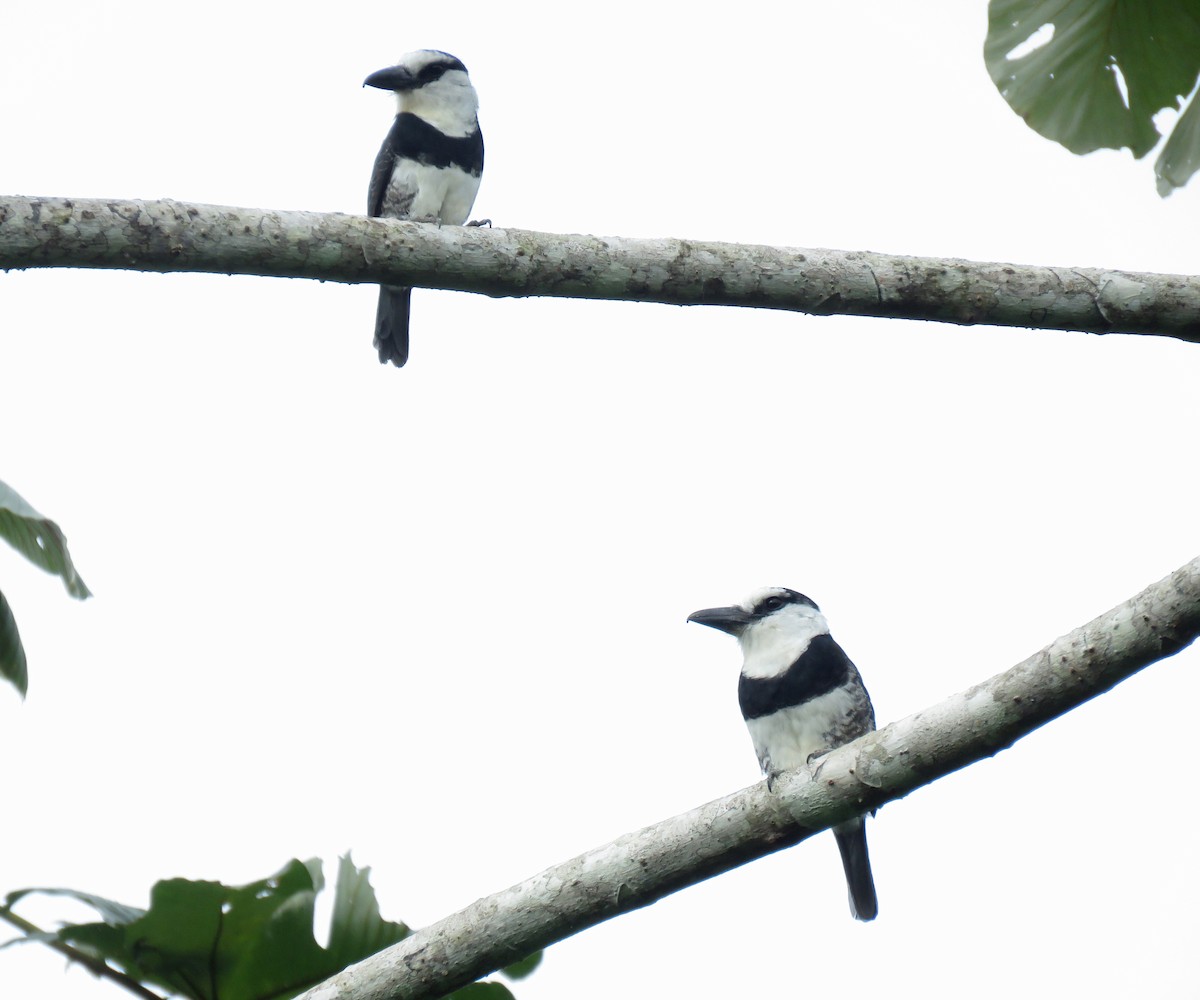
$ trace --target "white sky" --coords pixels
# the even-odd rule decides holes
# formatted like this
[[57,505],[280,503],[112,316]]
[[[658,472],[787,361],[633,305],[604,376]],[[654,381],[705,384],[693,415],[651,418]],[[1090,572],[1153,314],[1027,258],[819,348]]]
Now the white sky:
[[[0,889],[64,884],[144,906],[151,882],[169,875],[248,882],[297,857],[353,851],[373,871],[386,916],[421,925],[608,839],[757,781],[757,766],[736,705],[737,647],[685,616],[770,583],[802,589],[820,603],[869,686],[882,725],[1004,669],[1200,552],[1196,449],[1200,348],[1170,341],[656,305],[520,300],[417,291],[410,366],[381,369],[371,347],[375,289],[295,280],[65,270],[0,273],[0,476],[63,526],[94,601],[72,603],[58,582],[0,550],[0,583],[17,613],[33,673],[28,702],[0,689],[0,721],[8,750]],[[393,101],[359,82],[412,47],[443,47],[464,59],[481,95],[488,162],[475,213],[505,226],[560,232],[662,236],[1196,273],[1197,186],[1160,202],[1150,165],[1113,152],[1079,159],[1030,132],[996,94],[983,67],[984,3],[740,4],[715,8],[638,4],[234,4],[216,0],[197,8],[145,3],[38,3],[5,11],[0,191],[358,212]],[[887,989],[902,996],[1177,996],[1195,989],[1197,867],[1190,774],[1198,651],[1164,662],[1000,755],[887,807],[869,828],[881,916],[872,926],[851,920],[833,839],[828,834],[556,945],[517,997],[833,995]],[[39,948],[0,952],[0,993],[71,999],[125,996]]]

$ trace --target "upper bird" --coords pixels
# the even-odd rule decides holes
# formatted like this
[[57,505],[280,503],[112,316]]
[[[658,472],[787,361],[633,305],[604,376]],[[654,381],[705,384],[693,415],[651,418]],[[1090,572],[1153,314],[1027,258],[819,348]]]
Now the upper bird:
[[[735,635],[745,656],[739,683],[739,703],[761,766],[770,781],[780,772],[809,766],[813,758],[875,730],[874,709],[857,669],[830,634],[828,623],[813,600],[795,591],[778,587],[759,590],[740,605],[705,609],[691,614],[687,619]],[[833,827],[847,880],[852,916],[866,922],[877,917],[878,905],[869,860],[863,815]]]
[[[484,160],[484,144],[477,117],[478,99],[463,62],[446,52],[424,49],[405,54],[397,65],[372,73],[363,85],[395,92],[399,110],[375,161],[368,194],[368,215],[461,226],[468,219],[480,182]],[[380,288],[374,342],[381,362],[403,366],[408,358],[410,287],[385,285]]]

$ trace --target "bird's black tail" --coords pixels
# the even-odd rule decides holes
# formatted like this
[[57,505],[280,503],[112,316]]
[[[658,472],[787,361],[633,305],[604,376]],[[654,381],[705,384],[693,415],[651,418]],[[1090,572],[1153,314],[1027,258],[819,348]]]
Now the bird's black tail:
[[407,361],[409,349],[409,316],[411,287],[380,285],[374,340],[374,345],[378,351],[380,363],[385,364],[389,361],[399,368]]
[[847,882],[852,915],[858,920],[869,921],[877,918],[878,904],[869,859],[864,820],[859,818],[833,828],[839,849]]

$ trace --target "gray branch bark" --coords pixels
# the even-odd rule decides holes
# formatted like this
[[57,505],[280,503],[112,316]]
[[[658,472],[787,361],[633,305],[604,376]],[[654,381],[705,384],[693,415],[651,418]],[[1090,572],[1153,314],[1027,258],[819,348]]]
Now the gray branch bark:
[[302,277],[341,282],[380,282],[476,292],[494,296],[549,296],[772,308],[821,315],[843,314],[1107,333],[1154,334],[1200,343],[1200,278],[1085,268],[1027,266],[820,249],[781,248],[672,239],[634,239],[436,226],[336,214],[223,207],[165,201],[0,197],[0,268],[81,267]]
[[1182,650],[1200,635],[1200,556],[1146,590],[1003,673],[825,756],[814,770],[782,775],[773,793],[762,783],[625,836],[471,905],[352,967],[303,995],[301,1000],[421,1000],[440,996],[576,932],[753,859],[797,843],[832,824],[902,796],[949,773],[997,753],[1050,720],[1091,699],[1151,663]]

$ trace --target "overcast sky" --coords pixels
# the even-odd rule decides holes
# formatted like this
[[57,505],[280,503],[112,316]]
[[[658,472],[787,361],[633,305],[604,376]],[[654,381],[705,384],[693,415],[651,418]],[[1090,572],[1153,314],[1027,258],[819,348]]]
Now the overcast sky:
[[[864,676],[882,726],[1001,671],[1200,553],[1196,447],[1200,348],[1172,341],[725,309],[414,293],[410,365],[381,369],[371,346],[375,288],[283,279],[50,270],[0,273],[0,477],[62,526],[94,601],[71,602],[59,582],[0,549],[0,582],[18,617],[32,670],[28,701],[0,687],[0,722],[8,749],[0,888],[62,884],[143,906],[155,879],[179,876],[249,882],[296,858],[346,851],[373,869],[385,916],[421,926],[591,847],[759,780],[736,700],[737,645],[685,616],[773,583],[809,593]],[[982,63],[983,2],[679,6],[641,4],[213,3],[39,3],[6,10],[0,96],[5,132],[0,191],[359,213],[394,102],[360,81],[413,47],[442,47],[465,60],[479,93],[488,158],[475,212],[503,227],[604,235],[657,236],[1184,273],[1197,273],[1198,185],[1160,201],[1150,165],[1118,152],[1078,158],[1030,132],[995,92]],[[556,945],[518,998],[901,994],[932,996],[1178,996],[1195,989],[1198,868],[1190,775],[1200,653],[1190,648],[977,766],[889,806],[868,826],[881,914],[871,926],[850,919],[834,839],[827,834]],[[88,1000],[126,994],[30,946],[0,953],[0,993]]]

